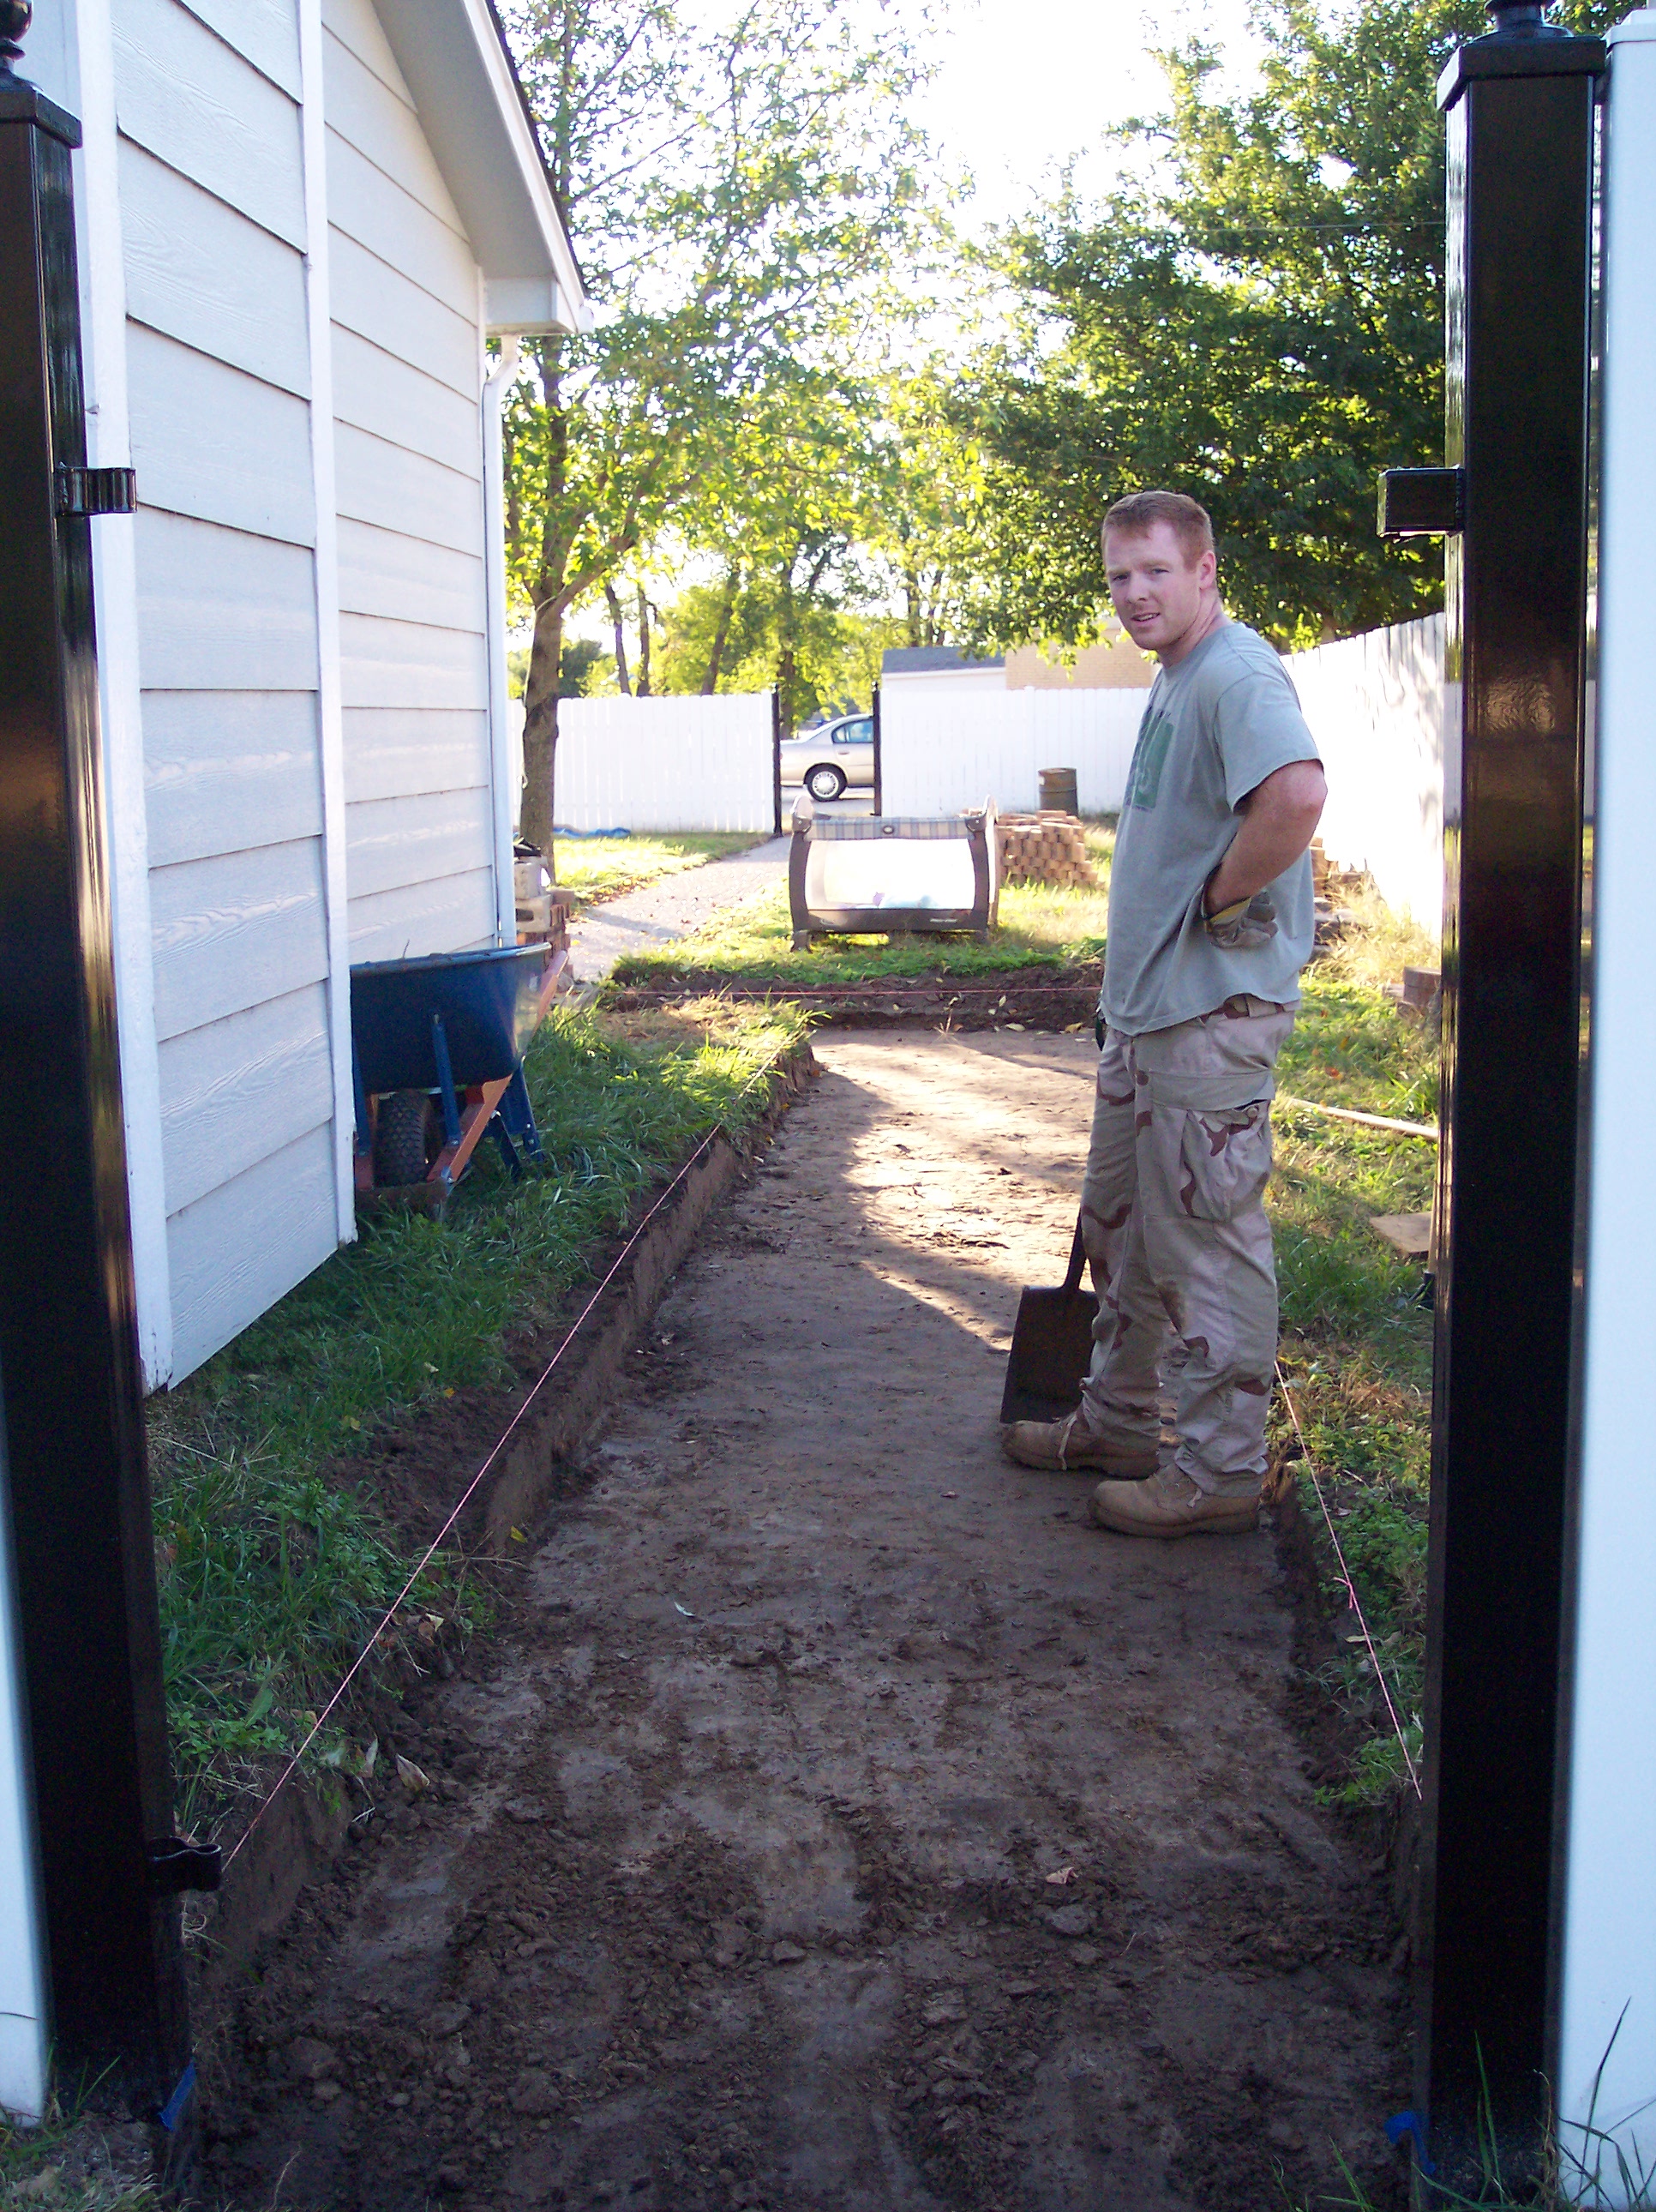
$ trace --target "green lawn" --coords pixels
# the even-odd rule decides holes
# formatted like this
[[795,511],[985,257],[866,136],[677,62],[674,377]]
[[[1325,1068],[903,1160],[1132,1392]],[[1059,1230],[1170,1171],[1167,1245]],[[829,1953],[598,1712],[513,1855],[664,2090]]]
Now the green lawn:
[[[1396,1256],[1368,1227],[1370,1216],[1429,1208],[1436,1166],[1435,1145],[1339,1123],[1280,1103],[1276,1109],[1277,1163],[1269,1202],[1274,1219],[1283,1316],[1283,1358],[1335,1523],[1414,1753],[1417,1757],[1422,1659],[1431,1370],[1431,1315],[1418,1304],[1422,1265]],[[1405,964],[1436,964],[1430,942],[1394,922],[1373,898],[1342,896],[1357,909],[1358,926],[1333,952],[1307,970],[1298,1023],[1277,1066],[1280,1088],[1307,1098],[1429,1122],[1435,1115],[1437,1046],[1427,1031],[1399,1017],[1379,986]],[[1360,1726],[1360,1747],[1347,1782],[1334,1793],[1355,1802],[1378,1802],[1404,1782],[1404,1760],[1362,1645],[1345,1646],[1322,1685]],[[1335,1561],[1304,1462],[1295,1468],[1332,1612],[1346,1607]],[[1273,1442],[1286,1449],[1295,1443],[1287,1412],[1279,1401],[1273,1413]]]
[[[590,1255],[713,1126],[742,1127],[763,1109],[762,1073],[804,1027],[792,1010],[686,1009],[644,1024],[560,1010],[532,1046],[526,1067],[549,1165],[513,1184],[486,1141],[446,1221],[400,1213],[372,1217],[361,1234],[177,1390],[150,1401],[149,1422],[168,1698],[185,1822],[208,1819],[239,1790],[259,1788],[270,1759],[290,1750],[399,1588],[412,1561],[373,1498],[341,1480],[339,1466],[387,1420],[474,1384],[511,1381],[506,1330],[547,1322],[588,1273]],[[409,1634],[470,1631],[488,1601],[456,1554],[438,1561],[405,1611]],[[342,1735],[318,1745],[322,1764],[349,1764],[356,1753]]]
[[998,928],[986,945],[968,938],[901,935],[816,939],[806,950],[792,951],[788,891],[781,885],[712,919],[701,929],[668,945],[627,956],[613,970],[616,982],[658,986],[714,975],[731,982],[806,987],[900,976],[980,974],[1096,963],[1102,957],[1112,831],[1093,827],[1088,830],[1089,852],[1101,879],[1094,890],[1074,890],[1038,886],[1002,888]]
[[554,855],[555,881],[577,894],[577,906],[582,908],[611,899],[658,880],[752,848],[764,837],[752,833],[677,832],[619,837],[555,839]]

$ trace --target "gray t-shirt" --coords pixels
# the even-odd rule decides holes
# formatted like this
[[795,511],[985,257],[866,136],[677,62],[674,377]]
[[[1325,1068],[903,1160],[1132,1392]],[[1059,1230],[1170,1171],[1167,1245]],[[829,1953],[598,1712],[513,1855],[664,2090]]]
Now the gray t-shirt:
[[1289,1006],[1299,999],[1298,977],[1313,945],[1313,896],[1309,856],[1304,855],[1269,887],[1276,908],[1278,932],[1265,945],[1245,951],[1222,951],[1208,935],[1200,910],[1204,884],[1240,828],[1237,805],[1278,768],[1319,757],[1281,658],[1261,637],[1240,624],[1228,622],[1154,681],[1141,722],[1117,835],[1110,889],[1102,1012],[1110,1026],[1130,1035],[1143,1035],[1207,1013],[1238,994]]

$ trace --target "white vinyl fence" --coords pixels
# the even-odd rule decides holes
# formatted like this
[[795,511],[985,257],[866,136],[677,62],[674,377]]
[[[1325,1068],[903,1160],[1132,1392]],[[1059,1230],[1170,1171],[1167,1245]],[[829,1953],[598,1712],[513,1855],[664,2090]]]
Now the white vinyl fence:
[[1121,803],[1146,692],[1143,690],[1046,690],[1034,688],[967,695],[892,684],[882,693],[883,803],[887,814],[922,815],[957,812],[992,798],[1001,811],[1034,811],[1039,804],[1039,773],[1043,768],[1073,767],[1077,774],[1078,802],[1083,813],[1115,811]]
[[767,830],[773,822],[772,708],[769,693],[561,700],[555,786],[555,820],[573,829]]
[[1326,851],[1337,866],[1368,870],[1386,903],[1436,937],[1441,934],[1444,738],[1443,619],[1441,614],[1292,655],[1286,663],[1326,767],[1330,793],[1319,830]]
[[[1287,664],[1327,768],[1330,793],[1320,835],[1336,866],[1368,870],[1387,902],[1437,936],[1442,901],[1443,617],[1436,616],[1292,655]],[[1114,812],[1121,802],[1146,692],[1139,690],[951,691],[891,684],[883,693],[883,806],[891,816],[955,813],[992,799],[1003,811],[1035,808],[1041,769],[1074,767],[1083,813]],[[773,818],[771,703],[768,693],[696,697],[578,699],[561,702],[555,817],[571,828],[767,830]]]

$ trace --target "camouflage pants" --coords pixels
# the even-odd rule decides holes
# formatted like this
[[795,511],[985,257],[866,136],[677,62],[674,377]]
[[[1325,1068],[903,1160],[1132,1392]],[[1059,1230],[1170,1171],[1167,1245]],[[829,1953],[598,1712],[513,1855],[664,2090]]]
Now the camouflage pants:
[[1176,1400],[1177,1463],[1209,1493],[1237,1494],[1257,1489],[1265,1465],[1265,1425],[1277,1348],[1277,1309],[1271,1234],[1262,1201],[1271,1160],[1270,1109],[1275,1058],[1293,1024],[1293,1012],[1253,998],[1234,998],[1210,1014],[1135,1038],[1107,1030],[1098,1070],[1094,1125],[1082,1203],[1083,1237],[1100,1298],[1095,1348],[1083,1395],[1093,1426],[1152,1445],[1160,1432],[1159,1399],[1167,1389]]

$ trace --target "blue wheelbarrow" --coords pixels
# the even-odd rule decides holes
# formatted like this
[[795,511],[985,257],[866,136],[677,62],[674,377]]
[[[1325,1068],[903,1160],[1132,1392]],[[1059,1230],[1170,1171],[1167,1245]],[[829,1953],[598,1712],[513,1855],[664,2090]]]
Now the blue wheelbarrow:
[[351,973],[351,1014],[357,1127],[355,1172],[359,1202],[388,1200],[440,1212],[485,1133],[492,1134],[511,1175],[522,1175],[524,1157],[539,1162],[543,1151],[523,1072],[523,1057],[562,979],[569,955],[534,945],[353,966]]

